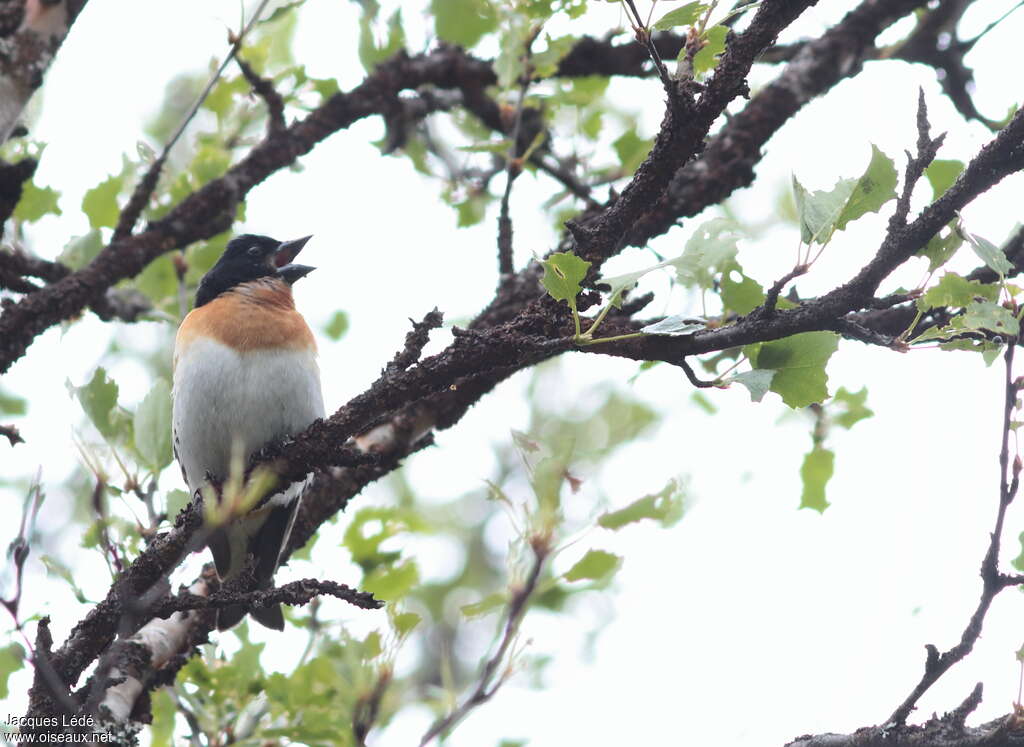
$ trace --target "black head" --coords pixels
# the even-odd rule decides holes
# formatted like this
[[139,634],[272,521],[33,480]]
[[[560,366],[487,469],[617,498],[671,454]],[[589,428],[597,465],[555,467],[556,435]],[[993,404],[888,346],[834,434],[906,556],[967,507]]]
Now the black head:
[[265,236],[246,234],[234,238],[228,242],[226,249],[217,262],[201,280],[196,293],[195,304],[197,308],[203,305],[240,284],[266,277],[276,277],[285,280],[289,285],[312,271],[313,267],[291,263],[311,237],[284,242]]

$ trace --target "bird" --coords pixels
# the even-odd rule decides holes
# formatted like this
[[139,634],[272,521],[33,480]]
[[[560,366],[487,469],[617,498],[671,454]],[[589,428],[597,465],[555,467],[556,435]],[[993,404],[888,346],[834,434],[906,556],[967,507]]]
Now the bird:
[[[173,355],[172,420],[173,448],[192,496],[211,478],[221,481],[229,478],[233,456],[245,460],[267,443],[297,434],[324,415],[316,342],[308,324],[296,308],[291,286],[316,268],[292,262],[311,237],[282,242],[267,236],[246,234],[231,238],[220,258],[198,283],[194,305],[177,330]],[[258,588],[271,588],[282,550],[289,537],[303,491],[311,476],[304,481],[292,483],[262,506],[241,517],[207,529],[206,542],[212,552],[217,572],[222,581],[232,579],[248,566],[251,554]],[[283,631],[284,619],[279,605],[250,610],[253,618],[266,627]],[[246,607],[235,605],[218,609],[217,629],[229,630],[246,615]]]

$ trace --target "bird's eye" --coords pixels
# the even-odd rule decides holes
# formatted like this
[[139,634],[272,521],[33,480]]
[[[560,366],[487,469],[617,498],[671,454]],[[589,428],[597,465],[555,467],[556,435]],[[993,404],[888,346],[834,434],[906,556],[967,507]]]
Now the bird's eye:
[[260,248],[256,246],[252,246],[247,251],[247,255],[250,257],[255,259],[260,258],[261,254]]

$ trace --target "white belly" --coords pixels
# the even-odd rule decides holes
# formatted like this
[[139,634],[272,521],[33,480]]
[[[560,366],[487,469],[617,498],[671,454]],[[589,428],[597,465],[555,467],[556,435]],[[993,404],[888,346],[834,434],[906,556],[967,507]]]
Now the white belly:
[[300,432],[324,413],[319,373],[314,354],[307,351],[274,351],[260,350],[241,353],[211,339],[195,340],[176,360],[173,387],[173,427],[176,451],[192,493],[202,484],[208,472],[223,480],[228,474],[234,444],[238,444],[244,459],[269,441]]

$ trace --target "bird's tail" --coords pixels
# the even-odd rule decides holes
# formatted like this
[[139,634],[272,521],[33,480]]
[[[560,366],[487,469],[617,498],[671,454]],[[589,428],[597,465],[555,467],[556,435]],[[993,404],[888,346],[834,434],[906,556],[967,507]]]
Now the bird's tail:
[[[224,580],[232,578],[242,571],[251,555],[254,560],[253,572],[259,589],[273,588],[273,578],[279,563],[281,553],[288,540],[307,480],[290,486],[286,491],[263,507],[229,525],[212,532],[209,541],[219,576]],[[257,622],[271,629],[284,630],[284,617],[279,603],[272,606],[248,609],[245,605],[233,605],[219,609],[217,617],[217,629],[226,630],[240,622],[248,610]]]

